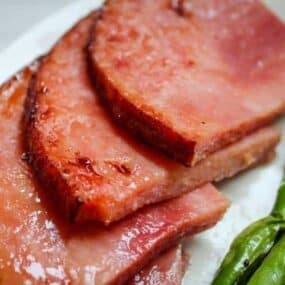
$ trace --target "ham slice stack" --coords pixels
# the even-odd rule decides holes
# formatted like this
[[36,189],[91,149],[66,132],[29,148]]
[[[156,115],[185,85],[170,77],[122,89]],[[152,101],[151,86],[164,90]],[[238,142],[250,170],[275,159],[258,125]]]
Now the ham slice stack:
[[194,189],[208,182],[217,181],[235,174],[265,159],[272,150],[279,138],[278,131],[266,128],[233,146],[228,147],[210,156],[204,161],[192,168],[187,168],[146,147],[114,124],[102,102],[95,91],[87,71],[88,67],[85,49],[89,36],[90,27],[96,15],[84,20],[62,39],[43,61],[34,81],[31,86],[27,102],[26,115],[27,126],[26,141],[31,160],[38,177],[45,183],[49,182],[60,200],[69,218],[76,221],[97,220],[106,224],[122,218],[145,205],[175,197]]
[[[222,218],[230,202],[210,183],[222,180],[273,158],[280,135],[280,130],[266,124],[279,114],[285,104],[285,98],[280,91],[280,81],[283,75],[282,54],[283,25],[258,2],[243,0],[241,6],[234,5],[232,1],[150,1],[110,0],[100,12],[94,12],[77,23],[54,47],[48,54],[17,74],[0,88],[0,128],[2,135],[0,146],[0,214],[3,218],[0,229],[0,280],[6,284],[81,284],[86,285],[137,284],[181,284],[187,263],[181,243],[184,236],[196,234],[213,226]],[[264,39],[265,48],[256,48],[256,54],[265,64],[259,72],[252,67],[254,54],[244,55],[241,50],[229,46],[225,56],[239,55],[240,61],[231,63],[231,74],[229,60],[217,56],[219,39],[214,40],[216,31],[225,23],[232,36],[238,32],[234,23],[230,23],[227,14],[236,11],[241,24],[251,23],[258,39]],[[223,16],[218,20],[203,16],[212,5]],[[272,106],[263,105],[267,98],[271,87]],[[242,76],[240,64],[248,66],[248,76]],[[247,44],[252,44],[243,32],[239,39]],[[271,53],[272,49],[280,58],[276,78],[277,60]],[[257,15],[252,19],[249,12],[257,10]],[[150,140],[155,149],[142,143]],[[169,158],[156,149],[169,153]],[[257,30],[262,23],[266,29]],[[188,42],[192,36],[191,50]],[[183,137],[179,132],[183,125]],[[144,21],[151,16],[153,21]],[[204,92],[206,87],[213,91]],[[227,102],[233,104],[225,108]]]
[[[108,227],[97,223],[71,224],[62,217],[59,210],[61,203],[49,195],[45,185],[39,185],[33,176],[26,162],[29,158],[23,147],[23,132],[22,125],[23,105],[30,77],[38,68],[36,64],[18,74],[1,88],[0,121],[1,132],[5,135],[0,144],[1,148],[0,159],[1,163],[0,172],[0,214],[2,218],[2,223],[0,229],[0,273],[2,284],[23,284],[27,283],[40,284],[123,284],[141,279],[146,280],[154,278],[152,268],[159,272],[162,279],[167,279],[166,274],[179,281],[183,272],[181,252],[176,247],[176,252],[163,253],[168,248],[178,243],[184,235],[197,233],[214,225],[222,216],[228,206],[228,202],[214,187],[209,184],[178,198],[151,207],[147,207],[125,219]],[[167,256],[157,260],[153,260],[161,252]],[[152,263],[141,272],[139,272],[151,259]],[[133,281],[129,280],[137,273]]]

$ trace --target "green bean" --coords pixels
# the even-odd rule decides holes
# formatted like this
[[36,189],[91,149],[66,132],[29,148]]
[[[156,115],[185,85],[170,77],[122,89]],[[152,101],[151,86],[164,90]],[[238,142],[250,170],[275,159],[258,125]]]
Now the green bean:
[[277,199],[273,208],[271,215],[254,223],[248,227],[240,234],[236,238],[233,242],[217,273],[212,285],[241,285],[246,284],[249,278],[263,261],[270,251],[276,242],[280,232],[285,230],[285,179],[283,178],[278,191]]
[[273,246],[280,231],[285,229],[285,222],[278,218],[269,216],[253,224],[244,230],[234,241],[231,246],[229,251],[220,267],[220,268],[212,284],[213,285],[236,285],[245,284],[249,277],[263,260]]
[[248,285],[285,285],[285,236],[283,236],[279,242],[275,245],[269,255],[268,255],[249,281]]

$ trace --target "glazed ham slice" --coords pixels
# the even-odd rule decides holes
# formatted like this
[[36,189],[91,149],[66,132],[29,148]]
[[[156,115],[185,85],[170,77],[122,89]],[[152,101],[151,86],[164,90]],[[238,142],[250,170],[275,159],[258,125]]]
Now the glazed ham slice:
[[144,209],[127,219],[115,224],[108,228],[93,223],[78,226],[66,224],[57,211],[62,205],[57,201],[53,201],[46,196],[46,191],[37,185],[26,164],[28,157],[23,151],[22,138],[22,121],[23,103],[29,79],[34,70],[29,68],[0,88],[0,129],[2,136],[0,142],[0,213],[1,218],[0,235],[0,279],[2,284],[96,284],[100,285],[111,284],[122,284],[136,273],[153,258],[179,240],[186,234],[193,234],[214,225],[222,216],[228,205],[227,200],[210,184],[175,200]]
[[89,49],[93,64],[96,84],[101,93],[109,102],[114,117],[120,124],[145,141],[163,151],[173,158],[187,165],[193,165],[210,154],[239,139],[270,122],[285,110],[285,25],[257,0],[189,0],[181,1],[161,0],[155,1],[109,0],[104,7],[102,16],[94,27],[93,38]]
[[181,285],[187,264],[187,258],[185,258],[185,255],[182,250],[182,246],[181,244],[170,249],[157,258],[146,267],[140,273],[136,274],[132,281],[130,281],[129,285]]
[[92,87],[87,71],[85,48],[91,24],[96,16],[91,16],[82,21],[67,34],[60,41],[44,60],[29,93],[26,111],[27,132],[26,141],[34,170],[44,185],[49,184],[62,202],[62,207],[69,218],[74,221],[98,220],[106,224],[120,219],[145,205],[178,196],[209,182],[231,176],[267,158],[272,152],[279,139],[279,131],[269,128],[263,130],[247,138],[243,141],[220,151],[199,164],[194,168],[187,168],[172,161],[139,143],[115,125]]

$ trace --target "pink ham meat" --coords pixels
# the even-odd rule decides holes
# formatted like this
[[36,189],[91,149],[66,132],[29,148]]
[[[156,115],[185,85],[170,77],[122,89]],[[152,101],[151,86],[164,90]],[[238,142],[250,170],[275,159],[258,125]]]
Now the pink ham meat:
[[87,71],[85,47],[93,16],[83,20],[66,35],[60,41],[45,59],[30,90],[26,108],[27,118],[27,126],[26,139],[34,170],[44,185],[48,184],[62,202],[62,207],[69,218],[74,221],[97,220],[108,224],[125,216],[146,205],[177,196],[199,187],[205,183],[231,176],[267,158],[272,152],[279,139],[279,131],[271,128],[264,129],[241,142],[225,149],[213,155],[193,168],[186,168],[149,149],[130,137],[122,130],[115,125],[91,85]]
[[181,285],[182,281],[185,271],[187,260],[185,260],[185,256],[182,250],[182,246],[178,245],[170,249],[157,258],[139,273],[135,275],[135,277],[130,281],[128,285]]
[[22,121],[23,103],[30,77],[36,67],[27,69],[0,88],[0,129],[2,136],[0,142],[0,214],[1,218],[0,233],[0,284],[60,284],[89,285],[122,284],[136,273],[154,257],[180,239],[186,234],[193,234],[214,225],[222,216],[228,205],[227,201],[213,186],[208,185],[182,197],[153,207],[146,208],[127,219],[108,228],[92,223],[78,226],[66,224],[57,212],[61,206],[56,200],[52,203],[44,189],[38,187],[25,162],[29,158],[23,151],[22,136]]
[[138,137],[163,151],[173,158],[187,165],[193,165],[210,154],[239,139],[270,122],[285,110],[285,25],[257,0],[187,0],[183,1],[160,0],[156,1],[148,0],[109,0],[105,6],[99,21],[94,26],[93,37],[89,48],[95,75],[94,79],[99,91],[109,102],[114,118]]

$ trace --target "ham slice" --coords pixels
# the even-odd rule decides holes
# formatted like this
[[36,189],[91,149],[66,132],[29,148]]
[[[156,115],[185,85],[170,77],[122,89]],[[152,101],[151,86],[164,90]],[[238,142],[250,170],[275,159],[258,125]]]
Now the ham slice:
[[185,260],[185,256],[182,250],[182,246],[181,244],[170,249],[157,258],[139,273],[135,275],[132,281],[130,281],[129,285],[178,285],[182,284],[182,280],[184,275],[187,263],[187,260]]
[[92,223],[81,225],[72,225],[65,223],[57,211],[61,206],[60,202],[49,199],[46,191],[38,186],[26,164],[28,157],[23,151],[22,134],[22,123],[23,103],[29,80],[36,67],[25,70],[0,88],[0,129],[2,136],[0,142],[0,214],[1,218],[0,233],[0,279],[2,284],[96,284],[100,285],[113,284],[122,284],[136,273],[153,258],[179,240],[186,234],[193,234],[214,225],[222,216],[228,205],[227,201],[213,186],[208,185],[177,199],[144,209],[127,219],[115,224],[108,228]]
[[62,207],[69,219],[76,221],[97,220],[107,224],[120,219],[146,205],[181,195],[202,185],[207,182],[217,181],[235,174],[266,159],[272,152],[280,137],[279,131],[271,128],[267,128],[247,138],[243,141],[220,151],[193,168],[187,168],[166,158],[136,141],[115,125],[93,88],[88,75],[85,50],[91,24],[96,16],[91,16],[82,21],[67,34],[60,41],[44,60],[31,87],[26,108],[26,117],[27,129],[26,133],[27,149],[30,154],[33,167],[37,175],[45,186],[47,183],[62,202]]
[[135,135],[177,160],[188,165],[194,165],[212,153],[241,138],[270,122],[285,110],[285,25],[257,0],[194,0],[176,1],[164,0],[152,1],[113,0],[107,1],[99,21],[94,25],[93,38],[89,49],[95,75],[94,80],[100,92],[109,102],[114,118]]

